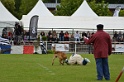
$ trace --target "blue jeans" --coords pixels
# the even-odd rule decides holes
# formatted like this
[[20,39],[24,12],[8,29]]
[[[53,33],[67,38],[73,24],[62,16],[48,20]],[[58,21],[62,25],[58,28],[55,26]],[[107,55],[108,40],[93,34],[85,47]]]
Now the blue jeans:
[[108,63],[108,58],[97,58],[95,59],[96,61],[97,74],[97,78],[98,80],[102,80],[103,78],[103,76],[106,80],[110,80],[109,66]]
[[64,36],[59,36],[59,40],[62,41],[64,41]]

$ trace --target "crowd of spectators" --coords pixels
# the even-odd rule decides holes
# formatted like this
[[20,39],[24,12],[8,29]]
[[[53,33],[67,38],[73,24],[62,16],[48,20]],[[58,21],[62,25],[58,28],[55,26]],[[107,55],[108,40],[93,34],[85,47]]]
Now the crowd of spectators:
[[[46,32],[42,31],[40,32],[40,36],[42,37],[46,37],[46,40],[44,41],[48,41],[50,43],[58,43],[59,40],[61,42],[65,41],[76,42],[74,41],[79,42],[83,41],[83,36],[85,36],[89,38],[94,34],[94,32],[86,31],[81,32],[77,31],[73,33],[69,33],[68,31],[62,32],[64,31],[57,32],[54,30],[52,31]],[[14,42],[14,44],[19,44],[19,43],[21,39],[22,38],[25,43],[26,39],[27,41],[29,37],[29,31],[26,31],[21,28],[22,27],[18,25],[18,23],[15,24],[14,32],[8,31],[7,32],[7,28],[4,28],[2,32],[2,37],[5,38],[9,39],[9,40]],[[121,32],[123,31],[115,31],[113,35],[112,36],[112,41],[115,42],[124,42],[124,33]]]
[[124,32],[123,34],[120,30],[119,32],[115,31],[112,39],[114,43],[115,42],[124,42]]
[[85,36],[89,38],[93,35],[92,34],[95,34],[93,32],[91,33],[88,31],[87,33],[85,32],[80,33],[77,31],[74,33],[69,33],[68,31],[62,32],[64,31],[60,31],[60,33],[57,33],[54,29],[53,33],[52,31],[50,31],[47,33],[46,33],[42,31],[40,34],[43,38],[43,36],[47,37],[47,41],[50,43],[57,43],[59,41],[63,42],[64,41],[68,41],[73,42],[74,41],[78,42],[83,41],[83,36]]
[[[88,31],[84,32],[86,31],[80,32],[76,31],[75,33],[69,33],[68,31],[62,32],[64,31],[60,31],[58,34],[54,29],[53,33],[52,31],[47,32],[49,33],[41,32],[41,36],[46,36],[47,37],[47,41],[53,43],[51,42],[65,41],[77,41],[78,42],[83,41],[83,36],[85,36],[89,38],[95,33],[93,32]],[[113,42],[124,42],[124,33],[121,32],[123,31],[115,31],[113,35],[112,34],[112,38],[111,38]]]
[[15,25],[13,32],[11,28],[11,31],[9,28],[9,31],[7,27],[5,27],[2,31],[2,38],[9,39],[10,42],[16,44],[17,45],[21,43],[19,42],[23,40],[23,28],[18,24],[20,23],[16,22]]

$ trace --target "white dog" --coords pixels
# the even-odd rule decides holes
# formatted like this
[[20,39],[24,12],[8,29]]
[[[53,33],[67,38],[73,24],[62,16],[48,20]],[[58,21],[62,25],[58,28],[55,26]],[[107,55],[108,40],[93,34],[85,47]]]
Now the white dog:
[[66,59],[65,62],[66,63],[69,65],[73,65],[76,64],[81,65],[85,65],[91,61],[87,58],[83,58],[81,55],[77,54],[72,54],[69,59],[70,60]]

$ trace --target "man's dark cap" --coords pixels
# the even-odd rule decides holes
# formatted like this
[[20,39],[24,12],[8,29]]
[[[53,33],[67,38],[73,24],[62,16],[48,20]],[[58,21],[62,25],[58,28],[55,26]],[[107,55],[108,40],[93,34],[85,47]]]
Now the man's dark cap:
[[100,24],[97,25],[97,30],[103,30],[104,25]]

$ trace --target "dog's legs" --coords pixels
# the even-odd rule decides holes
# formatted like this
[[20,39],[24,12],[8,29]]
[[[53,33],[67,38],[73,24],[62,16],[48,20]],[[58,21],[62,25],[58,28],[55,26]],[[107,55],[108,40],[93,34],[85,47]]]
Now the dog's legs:
[[64,65],[64,63],[62,59],[59,59],[60,64]]
[[54,61],[56,57],[53,57],[52,64],[53,66],[54,62]]

